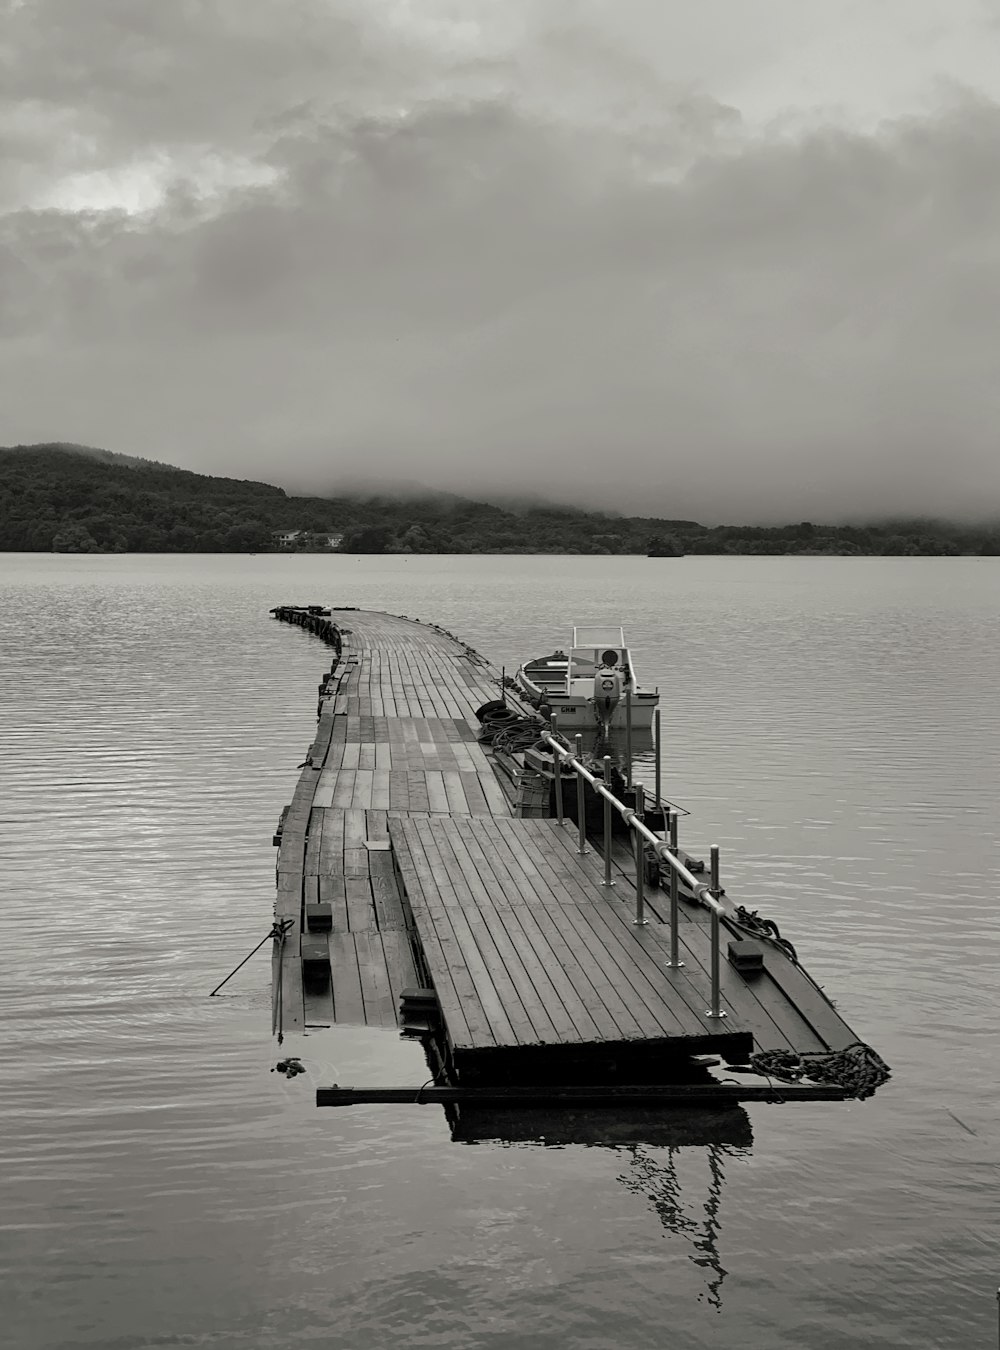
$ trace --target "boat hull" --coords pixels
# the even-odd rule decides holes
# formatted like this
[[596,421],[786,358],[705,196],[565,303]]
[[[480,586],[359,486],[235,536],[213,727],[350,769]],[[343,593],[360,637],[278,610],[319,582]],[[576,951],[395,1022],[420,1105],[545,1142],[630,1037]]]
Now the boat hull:
[[[588,731],[600,726],[601,721],[592,699],[585,699],[570,695],[556,694],[549,691],[545,696],[539,710],[544,706],[550,707],[552,716],[557,717],[560,731],[569,732]],[[658,695],[638,693],[631,700],[631,725],[633,732],[651,732],[654,711],[658,703]],[[609,726],[612,731],[625,731],[629,720],[629,713],[626,701],[622,700],[613,710],[609,720]]]

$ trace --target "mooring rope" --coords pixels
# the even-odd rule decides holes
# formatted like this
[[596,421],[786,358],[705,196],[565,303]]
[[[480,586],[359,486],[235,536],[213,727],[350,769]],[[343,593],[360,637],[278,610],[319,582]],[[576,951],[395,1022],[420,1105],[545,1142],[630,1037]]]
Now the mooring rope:
[[[276,938],[280,936],[283,944],[284,932],[294,925],[294,920],[286,919],[281,921],[275,920],[270,930],[243,960],[226,976],[224,980],[211,991],[209,997],[213,996],[250,960],[269,938]],[[278,931],[282,924],[286,926],[282,932]]]
[[876,1089],[891,1077],[891,1069],[873,1048],[865,1043],[857,1041],[839,1051],[798,1052],[791,1050],[771,1050],[761,1051],[751,1056],[746,1066],[728,1065],[730,1071],[750,1071],[791,1084],[806,1079],[841,1087],[849,1097],[862,1100],[872,1096]]
[[781,937],[778,925],[772,920],[761,918],[757,910],[751,911],[739,904],[733,912],[726,915],[726,920],[730,923],[753,936],[770,942],[781,950],[795,965],[799,964],[796,949],[789,939]]

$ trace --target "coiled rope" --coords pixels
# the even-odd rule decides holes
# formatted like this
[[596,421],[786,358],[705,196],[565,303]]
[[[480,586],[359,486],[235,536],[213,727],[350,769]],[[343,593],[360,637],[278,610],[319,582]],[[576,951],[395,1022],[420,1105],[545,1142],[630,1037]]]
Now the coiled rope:
[[734,911],[726,916],[727,921],[750,935],[770,942],[785,954],[795,965],[799,964],[796,949],[789,939],[781,937],[778,925],[772,920],[762,918],[756,910],[750,911],[740,904]]
[[817,1052],[798,1052],[787,1050],[761,1051],[751,1056],[747,1066],[726,1066],[732,1071],[749,1071],[792,1084],[805,1079],[818,1083],[827,1083],[842,1088],[848,1096],[860,1100],[866,1099],[891,1076],[890,1068],[870,1045],[857,1041],[839,1051]]
[[512,707],[499,699],[482,705],[475,713],[482,726],[479,739],[483,742],[490,744],[496,749],[510,754],[530,747],[538,741],[543,725],[539,718],[519,715]]

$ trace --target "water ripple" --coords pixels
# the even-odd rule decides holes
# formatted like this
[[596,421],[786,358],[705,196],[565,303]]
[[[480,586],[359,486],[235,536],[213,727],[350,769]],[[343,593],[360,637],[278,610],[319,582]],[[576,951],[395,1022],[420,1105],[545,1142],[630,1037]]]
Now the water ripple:
[[[675,1347],[967,1346],[986,1342],[994,1325],[998,1129],[993,1101],[1000,983],[996,793],[1000,745],[1000,586],[995,559],[795,559],[77,558],[7,555],[0,585],[0,717],[5,732],[0,814],[4,932],[0,1253],[7,1341],[25,1350],[400,1345],[444,1347],[644,1346],[669,1336]],[[437,1108],[314,1110],[316,1082],[423,1081],[423,1058],[389,1032],[344,1028],[304,1038],[305,1080],[272,1074],[267,961],[251,962],[215,1001],[205,994],[267,931],[273,894],[271,834],[312,734],[316,685],[328,653],[312,638],[269,621],[271,604],[322,600],[388,609],[442,622],[507,666],[565,640],[571,622],[625,623],[641,678],[662,688],[665,791],[693,810],[681,838],[695,852],[719,843],[728,893],[777,920],[850,1020],[894,1065],[894,1081],[870,1103],[760,1109],[752,1149],[460,1147]]]

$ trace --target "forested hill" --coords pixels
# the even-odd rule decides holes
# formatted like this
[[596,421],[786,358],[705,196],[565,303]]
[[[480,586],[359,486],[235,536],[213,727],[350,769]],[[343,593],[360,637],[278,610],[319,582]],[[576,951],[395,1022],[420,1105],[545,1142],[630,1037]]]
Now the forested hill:
[[0,447],[0,550],[91,552],[248,552],[282,548],[317,550],[331,548],[331,537],[342,536],[341,551],[359,552],[673,554],[682,553],[838,553],[915,554],[1000,553],[1000,526],[964,526],[924,520],[861,526],[828,526],[804,522],[778,527],[730,526],[705,527],[693,521],[617,516],[543,505],[509,509],[440,492],[399,498],[385,496],[296,497],[265,483],[202,475],[155,462],[69,445]]

